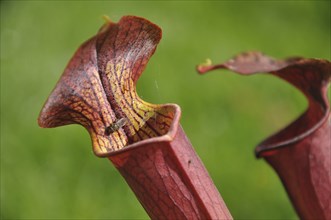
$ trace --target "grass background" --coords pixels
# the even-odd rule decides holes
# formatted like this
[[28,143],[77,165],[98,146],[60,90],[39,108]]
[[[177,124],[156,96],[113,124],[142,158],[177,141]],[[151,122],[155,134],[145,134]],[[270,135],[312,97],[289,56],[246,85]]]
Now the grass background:
[[59,78],[68,61],[81,43],[93,35],[103,23],[101,16],[106,14],[114,21],[118,21],[122,15],[135,15],[144,17],[157,24],[163,29],[163,38],[156,52],[138,83],[138,93],[147,101],[154,103],[178,103],[183,112],[181,122],[185,131],[208,170],[232,214],[237,219],[297,219],[296,215],[276,174],[264,161],[255,159],[253,151],[256,144],[297,117],[306,108],[306,101],[300,93],[279,79],[266,75],[243,77],[227,71],[216,71],[200,77],[195,71],[195,65],[210,57],[215,62],[223,61],[242,51],[255,50],[280,58],[294,55],[330,59],[330,1],[178,1],[162,2],[139,1],[1,1],[1,215],[2,219],[116,219],[149,218],[123,179],[109,161],[95,157],[92,152],[88,134],[82,127],[75,125],[51,129],[38,128],[36,119],[43,104]]

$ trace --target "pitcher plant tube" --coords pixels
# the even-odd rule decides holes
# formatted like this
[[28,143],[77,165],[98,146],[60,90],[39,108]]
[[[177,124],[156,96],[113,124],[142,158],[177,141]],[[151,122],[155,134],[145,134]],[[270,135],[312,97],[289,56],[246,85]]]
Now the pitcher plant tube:
[[255,150],[257,157],[263,157],[275,169],[283,183],[292,202],[298,214],[301,219],[331,219],[331,125],[330,106],[327,93],[331,77],[331,65],[329,61],[320,59],[291,58],[283,60],[278,60],[267,56],[259,52],[248,52],[243,53],[228,61],[221,64],[202,64],[197,67],[198,72],[202,74],[212,70],[221,69],[228,69],[243,75],[249,75],[261,72],[267,72],[284,80],[291,84],[301,91],[306,97],[309,103],[308,108],[299,118],[283,129],[265,140],[257,146]]
[[91,137],[94,152],[97,156],[108,158],[120,172],[148,214],[153,219],[228,219],[232,218],[226,206],[203,164],[197,155],[179,123],[181,112],[180,107],[175,104],[156,105],[148,103],[139,98],[136,92],[136,83],[146,66],[149,59],[153,54],[161,38],[162,31],[159,27],[145,19],[133,16],[125,16],[117,24],[108,20],[100,29],[98,33],[80,46],[70,61],[42,109],[38,121],[41,127],[55,127],[75,123],[84,126],[88,131]]

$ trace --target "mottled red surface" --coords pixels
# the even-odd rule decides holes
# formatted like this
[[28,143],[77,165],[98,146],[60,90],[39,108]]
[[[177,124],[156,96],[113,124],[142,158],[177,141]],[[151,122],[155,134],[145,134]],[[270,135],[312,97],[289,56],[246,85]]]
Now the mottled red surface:
[[285,128],[268,138],[256,147],[256,153],[258,157],[264,157],[268,162],[276,171],[281,179],[298,214],[303,219],[331,219],[331,124],[330,107],[327,92],[331,76],[331,65],[329,61],[317,59],[292,58],[284,60],[277,60],[257,52],[250,52],[241,54],[230,60],[224,63],[215,65],[200,65],[197,68],[200,73],[205,73],[211,70],[220,69],[229,69],[244,75],[248,75],[260,72],[268,72],[285,80],[297,88],[307,97],[309,104],[308,109],[296,120]]
[[109,157],[109,158],[121,173],[141,202],[147,212],[152,219],[233,219],[209,176],[207,171],[199,158],[195,152],[180,125],[174,135],[173,140],[167,139],[156,141],[152,140],[123,152]]
[[118,169],[136,195],[138,199],[152,219],[232,219],[230,214],[204,166],[188,140],[179,123],[181,112],[179,106],[174,104],[156,105],[145,102],[138,97],[135,90],[136,83],[161,38],[161,28],[142,18],[128,16],[121,19],[118,23],[108,22],[100,29],[99,33],[82,45],[76,52],[46,103],[39,117],[39,125],[43,127],[54,127],[74,123],[83,125],[89,132],[92,140],[94,153],[101,157],[108,157]]

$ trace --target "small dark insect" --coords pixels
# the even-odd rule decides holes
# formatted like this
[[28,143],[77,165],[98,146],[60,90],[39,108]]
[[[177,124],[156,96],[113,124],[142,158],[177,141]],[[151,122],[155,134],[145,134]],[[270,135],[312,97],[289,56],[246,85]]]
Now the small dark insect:
[[126,118],[120,118],[120,119],[115,121],[114,123],[107,127],[106,127],[105,131],[106,135],[109,135],[123,127],[125,124],[126,126],[127,120]]

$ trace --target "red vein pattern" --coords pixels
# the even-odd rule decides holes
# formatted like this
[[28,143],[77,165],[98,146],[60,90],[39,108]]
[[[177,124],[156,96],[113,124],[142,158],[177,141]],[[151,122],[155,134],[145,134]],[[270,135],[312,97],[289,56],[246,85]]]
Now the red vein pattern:
[[276,171],[281,179],[297,212],[302,219],[331,219],[331,126],[330,106],[327,96],[327,91],[331,77],[331,65],[329,61],[325,60],[315,59],[293,58],[282,60],[277,60],[257,52],[250,52],[241,54],[230,60],[221,64],[213,65],[201,65],[196,68],[202,74],[212,70],[221,69],[228,69],[244,75],[249,75],[260,72],[268,72],[288,82],[297,88],[307,97],[309,104],[308,109],[297,119],[292,123],[280,131],[265,140],[256,147],[256,155],[259,157],[264,157]]
[[135,86],[138,79],[161,38],[161,29],[157,26],[142,18],[128,16],[123,18],[117,23],[107,22],[96,35],[82,45],[77,51],[69,63],[55,88],[46,102],[39,116],[39,126],[44,127],[53,127],[75,123],[83,125],[89,132],[92,140],[94,153],[101,157],[108,157],[120,172],[136,195],[148,214],[153,219],[232,219],[230,214],[204,166],[186,137],[179,123],[181,112],[179,106],[174,104],[156,105],[145,102],[138,97]]
[[119,170],[137,196],[146,211],[152,219],[232,219],[231,215],[208,174],[200,159],[199,159],[181,127],[178,126],[174,140],[161,139],[157,142],[151,141],[146,142],[143,147],[137,147],[119,155],[110,156],[109,158]]
[[[39,124],[43,127],[54,127],[74,123],[80,124],[87,128],[91,136],[94,152],[99,156],[105,156],[109,153],[121,149],[130,144],[146,139],[163,135],[167,133],[175,113],[175,108],[171,105],[154,105],[145,102],[138,97],[135,88],[136,83],[161,38],[161,32],[160,28],[144,19],[138,19],[134,17],[125,17],[117,24],[108,22],[100,29],[99,33],[81,46],[70,61],[57,85],[45,105],[39,117]],[[127,119],[128,123],[109,134],[105,133],[106,128],[116,123],[120,119]]]

